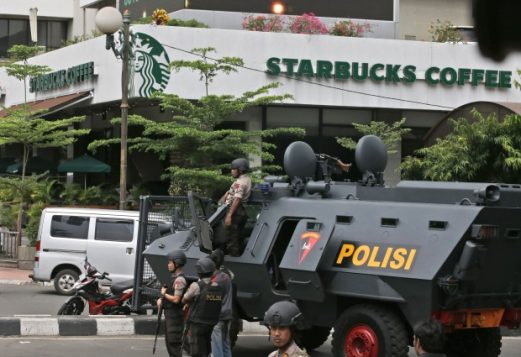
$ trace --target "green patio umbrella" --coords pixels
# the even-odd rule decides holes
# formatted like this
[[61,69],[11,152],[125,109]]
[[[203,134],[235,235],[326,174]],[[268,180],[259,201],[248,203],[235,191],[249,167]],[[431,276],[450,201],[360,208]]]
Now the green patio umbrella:
[[[54,164],[47,159],[40,156],[29,157],[26,167],[26,174],[38,173],[42,173],[46,171],[55,172],[56,168]],[[6,172],[12,174],[22,174],[22,162],[16,162],[16,163],[9,165],[5,171]]]
[[85,189],[86,187],[86,173],[111,173],[111,166],[88,155],[84,153],[84,155],[78,157],[71,160],[66,161],[62,163],[58,166],[58,172],[62,173],[64,172],[81,173],[85,173]]

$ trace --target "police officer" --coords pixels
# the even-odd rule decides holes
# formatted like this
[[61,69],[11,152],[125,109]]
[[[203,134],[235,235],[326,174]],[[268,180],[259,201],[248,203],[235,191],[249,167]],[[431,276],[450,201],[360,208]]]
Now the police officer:
[[414,346],[416,354],[421,357],[443,357],[447,356],[443,353],[445,342],[445,337],[441,323],[435,320],[429,320],[427,321],[422,321],[414,326]]
[[183,266],[186,264],[186,256],[183,251],[176,250],[168,253],[168,268],[172,278],[169,284],[161,289],[161,298],[157,300],[157,306],[163,305],[165,316],[165,340],[168,353],[170,357],[181,357],[182,353],[181,349],[184,326],[183,314],[181,301],[184,293],[186,291],[187,283],[182,271]]
[[222,264],[224,260],[224,253],[219,249],[215,249],[209,256],[215,264],[216,270],[211,280],[217,282],[223,289],[223,297],[221,311],[219,318],[219,322],[214,327],[211,337],[211,341],[212,357],[231,357],[230,327],[233,315],[232,304],[233,306],[233,288],[232,283],[233,273],[224,267]]
[[298,347],[294,340],[295,332],[300,326],[302,319],[302,315],[299,309],[295,303],[288,301],[279,301],[281,302],[274,303],[265,313],[263,324],[268,326],[271,340],[277,350],[273,351],[268,357],[309,357],[309,355]]
[[188,321],[190,332],[190,349],[192,357],[208,357],[211,351],[211,336],[214,326],[218,323],[221,310],[222,302],[223,290],[216,282],[212,282],[211,278],[215,271],[215,264],[209,257],[205,257],[198,260],[196,267],[199,277],[199,281],[192,283],[182,299],[183,303],[190,305],[190,309]]
[[224,203],[229,207],[224,222],[227,240],[226,246],[228,254],[235,256],[239,256],[242,250],[242,246],[240,234],[246,223],[247,219],[247,213],[245,207],[246,203],[250,197],[252,184],[251,179],[248,174],[249,168],[249,162],[244,158],[237,158],[231,162],[231,173],[235,180],[228,191],[223,196],[220,201]]

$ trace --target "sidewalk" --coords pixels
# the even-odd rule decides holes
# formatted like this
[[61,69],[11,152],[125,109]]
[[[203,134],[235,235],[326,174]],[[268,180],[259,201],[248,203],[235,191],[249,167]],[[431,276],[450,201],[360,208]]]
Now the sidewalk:
[[28,284],[32,282],[32,279],[29,278],[29,274],[32,274],[32,270],[24,270],[13,268],[0,267],[0,284],[13,284],[17,285]]

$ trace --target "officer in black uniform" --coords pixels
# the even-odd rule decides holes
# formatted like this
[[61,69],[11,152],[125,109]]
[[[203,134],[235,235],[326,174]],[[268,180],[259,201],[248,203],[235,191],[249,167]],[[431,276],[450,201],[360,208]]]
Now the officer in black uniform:
[[181,357],[182,353],[181,349],[183,336],[184,324],[182,305],[182,299],[187,287],[187,283],[182,271],[183,267],[186,263],[187,258],[183,251],[179,250],[175,250],[168,254],[168,269],[171,274],[172,278],[169,284],[161,289],[161,297],[157,302],[158,307],[163,304],[165,319],[165,340],[168,353],[170,357]]
[[211,336],[214,326],[218,323],[222,306],[223,288],[211,280],[216,268],[215,264],[209,257],[205,257],[198,260],[196,267],[200,280],[191,284],[184,296],[182,301],[190,306],[189,316],[188,320],[190,332],[190,349],[192,357],[208,357],[211,351]]

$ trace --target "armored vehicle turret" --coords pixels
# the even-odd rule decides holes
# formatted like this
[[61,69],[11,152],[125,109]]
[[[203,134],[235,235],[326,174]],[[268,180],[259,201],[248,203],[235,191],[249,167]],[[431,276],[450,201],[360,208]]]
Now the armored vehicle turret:
[[[448,338],[447,351],[448,356],[499,357],[501,345],[501,328],[519,328],[521,318],[521,185],[478,183],[403,181],[395,187],[386,187],[382,179],[388,156],[381,140],[374,136],[366,136],[359,141],[355,155],[357,166],[364,176],[360,182],[336,182],[331,178],[342,166],[339,160],[324,154],[317,154],[304,142],[291,143],[285,152],[284,165],[288,178],[270,177],[255,188],[248,204],[249,222],[244,233],[244,250],[239,257],[226,256],[224,265],[233,272],[236,290],[235,309],[238,318],[250,321],[261,321],[267,308],[276,301],[291,299],[297,303],[304,316],[305,329],[298,343],[310,350],[325,343],[333,327],[332,348],[333,356],[388,357],[405,357],[413,339],[413,326],[420,321],[433,318],[441,321]],[[225,242],[222,219],[225,206],[213,211],[207,201],[189,193],[187,197],[143,197],[141,203],[140,252],[136,266],[135,307],[139,306],[139,298],[149,292],[140,283],[153,273],[163,282],[169,280],[165,257],[171,250],[182,249],[189,259],[184,271],[189,279],[196,279],[195,261]]]

